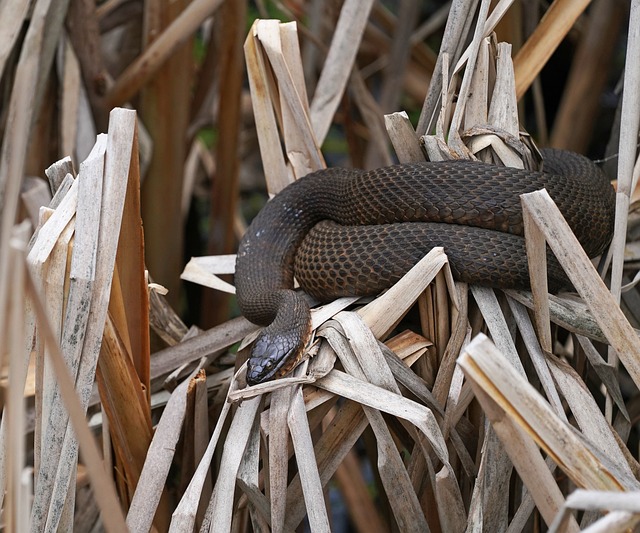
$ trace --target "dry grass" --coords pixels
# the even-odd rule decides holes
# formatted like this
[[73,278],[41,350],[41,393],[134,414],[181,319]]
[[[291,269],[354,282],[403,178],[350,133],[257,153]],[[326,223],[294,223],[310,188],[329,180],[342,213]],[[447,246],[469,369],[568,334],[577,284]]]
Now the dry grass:
[[[610,144],[618,155],[616,230],[603,275],[585,255],[546,191],[522,196],[532,291],[496,291],[453,281],[444,249],[434,248],[399,283],[375,299],[343,298],[313,310],[314,339],[307,360],[288,378],[246,388],[244,360],[258,328],[240,317],[227,320],[235,240],[246,224],[238,209],[240,171],[252,172],[241,156],[256,132],[268,193],[275,194],[294,179],[325,166],[332,124],[343,128],[352,164],[368,166],[415,161],[468,157],[513,166],[538,168],[539,152],[520,122],[523,94],[531,91],[539,138],[552,138],[555,145],[586,151],[589,134],[572,135],[568,120],[590,129],[578,107],[593,109],[595,96],[580,88],[604,82],[601,70],[573,68],[568,86],[585,100],[577,104],[567,92],[550,136],[545,128],[538,74],[573,27],[580,45],[575,62],[587,61],[600,33],[610,55],[621,23],[628,17],[627,58],[640,56],[640,2],[632,0],[630,15],[606,0],[597,0],[585,16],[586,2],[556,0],[536,26],[529,7],[507,1],[454,2],[417,26],[416,2],[400,1],[394,14],[379,2],[348,0],[338,5],[316,1],[277,3],[285,16],[307,20],[307,25],[254,20],[242,47],[247,17],[245,2],[106,2],[100,5],[73,0],[64,26],[65,5],[37,0],[27,20],[28,2],[14,0],[0,5],[0,69],[3,91],[0,173],[0,319],[4,396],[0,436],[1,518],[6,531],[48,530],[169,531],[294,531],[306,519],[312,531],[338,530],[340,517],[330,496],[337,493],[357,531],[628,531],[640,522],[639,418],[640,414],[640,308],[635,287],[620,288],[637,268],[636,219],[632,197],[640,170],[637,147],[640,107],[640,64],[626,63],[621,110]],[[226,319],[207,331],[187,327],[176,314],[181,245],[189,202],[207,177],[213,177],[211,256],[191,259],[181,278],[208,287],[209,320]],[[546,244],[553,250],[578,293],[549,296],[544,265]],[[203,36],[200,68],[192,68],[189,45],[197,28]],[[196,133],[216,123],[218,142],[211,150]],[[422,40],[445,25],[437,56]],[[402,108],[413,101],[422,109],[415,128]],[[15,31],[8,19],[29,21],[24,34]],[[117,107],[132,100],[141,113]],[[594,58],[602,66],[611,56],[602,51]],[[48,182],[28,177],[45,169]],[[249,104],[256,123],[243,122]],[[131,40],[145,44],[128,55]],[[245,67],[250,91],[241,88]],[[115,54],[105,49],[117,37]]]

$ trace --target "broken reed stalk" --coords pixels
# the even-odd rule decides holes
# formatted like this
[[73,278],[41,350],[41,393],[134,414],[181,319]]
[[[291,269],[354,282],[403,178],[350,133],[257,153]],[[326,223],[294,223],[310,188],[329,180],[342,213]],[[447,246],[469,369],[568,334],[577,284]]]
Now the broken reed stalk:
[[33,308],[38,319],[38,323],[46,343],[50,350],[51,363],[56,373],[56,377],[60,385],[60,390],[76,434],[81,446],[82,455],[91,479],[94,492],[101,509],[103,522],[106,530],[113,533],[125,530],[125,522],[120,503],[117,498],[111,477],[104,475],[101,457],[92,434],[86,422],[85,415],[86,410],[79,400],[76,391],[72,378],[69,374],[67,366],[55,335],[49,324],[49,317],[40,299],[36,285],[28,274],[27,281],[30,298]]
[[[616,213],[613,239],[611,245],[612,262],[611,267],[611,291],[614,301],[619,305],[624,261],[624,247],[626,240],[626,233],[631,194],[635,185],[633,177],[633,172],[637,151],[637,140],[640,123],[640,66],[629,60],[631,54],[640,53],[640,1],[634,0],[631,5],[626,61],[625,68],[620,130],[620,141],[618,153],[618,185],[616,197]],[[619,358],[624,357],[610,346],[608,357],[608,363],[615,366]],[[607,410],[610,418],[612,404],[607,397]]]

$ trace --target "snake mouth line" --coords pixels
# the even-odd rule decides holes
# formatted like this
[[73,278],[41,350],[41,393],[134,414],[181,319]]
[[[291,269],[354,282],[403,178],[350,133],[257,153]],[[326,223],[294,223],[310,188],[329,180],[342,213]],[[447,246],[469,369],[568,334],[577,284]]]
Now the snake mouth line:
[[295,369],[301,361],[308,347],[311,338],[312,330],[310,323],[304,336],[304,339],[299,348],[283,361],[283,363],[274,377],[279,378],[284,377]]
[[307,347],[306,343],[302,348],[298,349],[295,353],[285,360],[284,363],[274,376],[274,378],[281,378],[287,375],[295,369],[301,361]]

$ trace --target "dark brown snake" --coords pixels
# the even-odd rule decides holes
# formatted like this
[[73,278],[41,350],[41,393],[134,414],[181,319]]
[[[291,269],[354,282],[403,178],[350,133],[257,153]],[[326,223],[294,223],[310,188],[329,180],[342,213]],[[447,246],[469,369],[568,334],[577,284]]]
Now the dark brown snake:
[[[404,164],[367,171],[332,168],[312,173],[287,187],[272,199],[252,222],[239,247],[235,277],[239,306],[246,319],[265,327],[254,344],[247,366],[247,383],[254,384],[282,376],[292,370],[300,359],[310,334],[310,311],[304,296],[292,290],[294,276],[306,292],[322,302],[348,295],[369,296],[391,286],[435,246],[444,246],[455,278],[462,281],[504,288],[528,288],[529,282],[520,199],[521,194],[547,188],[590,258],[599,255],[609,243],[613,232],[615,193],[603,173],[587,158],[569,152],[544,150],[544,173],[464,161]],[[555,291],[568,283],[556,259],[549,252],[548,263],[549,287]]]

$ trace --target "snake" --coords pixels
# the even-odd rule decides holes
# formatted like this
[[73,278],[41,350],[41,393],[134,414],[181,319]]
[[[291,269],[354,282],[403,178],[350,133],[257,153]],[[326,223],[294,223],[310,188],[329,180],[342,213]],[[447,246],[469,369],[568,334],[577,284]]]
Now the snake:
[[[287,375],[300,361],[311,335],[310,300],[294,288],[294,278],[304,291],[321,303],[342,296],[374,296],[391,286],[435,246],[443,246],[455,280],[498,288],[526,289],[530,288],[520,195],[545,188],[562,213],[589,257],[600,256],[612,239],[616,193],[600,168],[586,157],[565,150],[543,149],[543,171],[531,171],[467,160],[403,163],[367,171],[336,167],[319,170],[291,183],[266,203],[249,226],[240,243],[236,259],[235,282],[239,309],[248,320],[264,327],[253,344],[247,363],[246,380],[250,386]],[[553,254],[547,249],[548,282],[551,293],[571,285]]]

